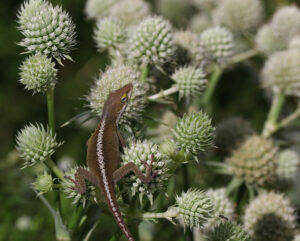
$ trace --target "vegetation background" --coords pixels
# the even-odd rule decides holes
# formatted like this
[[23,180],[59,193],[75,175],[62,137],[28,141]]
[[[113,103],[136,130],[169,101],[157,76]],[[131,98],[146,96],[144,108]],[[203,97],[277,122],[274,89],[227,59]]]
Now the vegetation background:
[[[25,91],[22,85],[18,82],[19,76],[19,67],[26,56],[20,54],[23,49],[16,44],[21,40],[21,34],[17,29],[17,12],[23,0],[1,0],[0,5],[0,61],[1,65],[0,74],[0,240],[11,241],[41,240],[45,241],[54,240],[54,224],[51,215],[29,187],[32,180],[28,180],[20,169],[22,161],[18,156],[15,149],[15,137],[18,129],[30,122],[47,123],[47,109],[45,97],[39,94],[31,96],[31,92]],[[56,120],[59,126],[73,117],[81,111],[85,104],[84,96],[88,91],[93,79],[107,63],[107,58],[105,54],[100,55],[96,50],[92,36],[94,24],[86,19],[84,12],[85,0],[50,0],[54,5],[59,4],[71,15],[76,25],[78,45],[71,55],[75,62],[65,61],[65,67],[60,69],[55,99],[56,105]],[[213,122],[217,123],[222,119],[229,116],[240,116],[250,121],[256,130],[261,130],[263,121],[266,117],[269,105],[263,93],[258,84],[258,71],[247,65],[240,64],[233,70],[227,70],[222,77],[213,98]],[[63,137],[65,142],[63,148],[58,149],[56,154],[59,159],[71,160],[79,164],[84,163],[86,152],[85,143],[92,130],[82,128],[76,123],[63,128],[58,128],[57,135]],[[268,17],[278,5],[294,3],[300,5],[300,1],[276,0],[264,0],[265,8]],[[107,230],[117,228],[113,218],[108,218],[102,224]],[[170,225],[164,232],[174,232],[174,227],[163,220],[163,225]],[[155,12],[156,1],[149,1]],[[100,235],[94,240],[102,240]],[[259,64],[260,58],[254,60]],[[166,240],[162,235],[160,240]],[[167,238],[172,235],[166,233]]]

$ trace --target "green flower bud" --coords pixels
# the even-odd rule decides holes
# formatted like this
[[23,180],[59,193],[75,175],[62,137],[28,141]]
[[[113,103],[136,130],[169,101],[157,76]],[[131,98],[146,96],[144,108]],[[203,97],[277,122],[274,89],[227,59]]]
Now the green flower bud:
[[53,183],[52,176],[46,172],[43,173],[45,174],[39,175],[36,179],[36,180],[33,184],[34,188],[39,192],[38,195],[46,193],[50,191],[52,191]]
[[24,61],[20,68],[21,73],[20,74],[20,82],[25,85],[25,89],[32,90],[34,94],[37,93],[44,93],[48,90],[54,88],[56,82],[57,76],[57,70],[54,66],[56,65],[46,56],[39,53],[31,56]]
[[221,223],[213,230],[208,234],[208,238],[207,241],[250,241],[252,240],[248,234],[241,226],[234,223],[228,222],[225,222]]
[[202,94],[207,85],[207,81],[205,72],[200,68],[197,68],[193,66],[189,66],[185,67],[182,67],[173,73],[172,78],[175,82],[175,86],[178,88],[179,92],[179,99],[183,98],[184,97],[188,99],[188,100],[197,95],[198,95]]
[[59,61],[62,58],[70,58],[69,53],[76,43],[75,38],[75,26],[70,17],[69,14],[64,11],[59,6],[53,7],[52,4],[45,0],[29,0],[24,2],[18,14],[18,22],[20,31],[25,37],[19,44],[26,48],[26,52],[31,53],[40,52],[47,55],[51,55]]
[[266,62],[263,68],[262,75],[262,83],[264,87],[268,87],[277,88],[283,91],[288,95],[294,95],[298,96],[300,95],[297,90],[296,92],[297,86],[299,90],[300,80],[300,52],[292,49],[288,50],[274,53]]
[[295,211],[292,207],[289,201],[281,194],[277,194],[273,192],[263,193],[253,200],[246,209],[244,219],[244,224],[245,228],[253,238],[256,241],[283,241],[292,240],[294,236],[295,232],[296,220]]
[[96,43],[97,47],[97,48],[100,53],[106,50],[114,49],[118,49],[120,46],[120,44],[124,43],[126,39],[126,35],[125,26],[124,26],[119,22],[118,21],[111,18],[105,18],[103,19],[99,19],[97,23],[96,27],[94,30],[94,39]]
[[216,10],[214,14],[214,19],[217,24],[225,26],[235,33],[240,33],[252,31],[257,29],[257,28],[261,23],[263,19],[263,6],[261,0],[222,0],[218,5]]
[[209,198],[204,191],[198,190],[188,190],[187,192],[183,192],[181,195],[176,197],[176,205],[178,206],[179,216],[180,221],[183,223],[184,227],[197,228],[202,228],[214,214],[214,208],[213,204]]
[[149,166],[152,159],[152,154],[154,155],[154,159],[152,165],[152,173],[157,173],[157,174],[150,183],[143,183],[133,174],[130,175],[122,179],[126,184],[127,193],[132,197],[138,194],[139,195],[140,203],[142,204],[143,197],[146,196],[149,200],[152,206],[153,200],[153,195],[157,192],[161,192],[164,188],[165,181],[169,179],[169,169],[170,159],[159,151],[159,147],[149,141],[139,141],[135,142],[131,142],[128,147],[124,147],[124,153],[121,158],[122,158],[121,165],[125,165],[130,162],[135,163],[140,170],[145,173],[145,166],[143,162],[146,161]]
[[201,111],[196,113],[186,114],[178,121],[176,125],[172,131],[177,147],[181,148],[187,153],[191,153],[192,155],[196,155],[200,152],[204,152],[207,148],[212,146],[214,136],[214,132],[215,128],[211,124],[211,119],[204,113]]
[[194,32],[199,34],[208,28],[212,27],[212,23],[211,19],[207,16],[200,13],[201,14],[195,14],[191,19],[189,23],[189,28]]
[[87,18],[92,19],[97,19],[103,16],[103,15],[107,15],[108,10],[115,4],[116,4],[117,0],[87,0],[86,3],[85,7],[85,11]]
[[171,60],[174,55],[176,50],[173,38],[172,32],[172,28],[169,22],[160,17],[149,17],[140,23],[133,34],[131,41],[130,57],[140,64],[143,65],[151,64],[160,66],[165,63]]
[[131,98],[126,109],[123,114],[120,121],[122,123],[127,123],[132,120],[140,121],[143,112],[147,101],[146,96],[146,89],[139,81],[139,77],[135,70],[128,65],[120,64],[115,64],[115,65],[108,67],[105,72],[101,74],[101,77],[96,80],[95,85],[91,88],[91,92],[87,98],[91,109],[94,113],[100,116],[105,102],[110,92],[114,91],[120,88],[129,83],[132,83],[134,87]]
[[[69,170],[65,173],[65,176],[69,178],[64,178],[61,184],[62,184],[62,190],[66,195],[66,197],[72,199],[72,203],[75,204],[82,204],[85,208],[88,201],[95,202],[97,203],[96,192],[96,187],[89,182],[86,182],[86,192],[82,194],[74,190],[74,186],[75,184],[69,179],[75,180],[75,174],[77,170],[78,167],[74,167]],[[86,167],[83,168],[87,169]]]
[[231,157],[229,158],[229,162],[232,171],[234,175],[246,181],[247,183],[261,185],[265,184],[265,182],[270,180],[274,177],[276,169],[276,163],[275,156],[277,152],[277,149],[270,140],[265,139],[260,136],[253,135],[253,136],[247,138],[237,149],[233,151]]
[[174,154],[176,150],[175,148],[175,144],[173,140],[172,139],[168,139],[164,141],[160,144],[160,148],[159,149],[161,153],[169,157],[170,157]]
[[280,152],[279,153],[277,157],[277,166],[276,173],[278,178],[282,180],[289,181],[296,180],[297,173],[299,169],[300,165],[300,160],[299,155],[295,150],[291,149],[287,149]]
[[211,59],[211,60],[215,61],[219,64],[224,64],[232,55],[233,54],[234,42],[232,33],[225,28],[221,27],[213,27],[204,31],[200,36],[200,41],[207,54]]
[[56,140],[56,135],[49,129],[45,130],[45,128],[41,124],[29,125],[25,126],[22,130],[18,132],[16,139],[17,139],[17,149],[20,153],[20,155],[25,161],[22,168],[27,168],[25,167],[31,166],[39,162],[43,162],[49,158],[62,143],[58,143]]

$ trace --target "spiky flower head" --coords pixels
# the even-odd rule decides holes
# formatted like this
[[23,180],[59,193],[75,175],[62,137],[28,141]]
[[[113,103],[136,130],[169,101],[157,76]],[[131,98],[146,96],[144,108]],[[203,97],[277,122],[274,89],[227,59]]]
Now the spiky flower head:
[[47,56],[39,53],[31,56],[26,59],[23,63],[20,68],[20,82],[25,85],[25,89],[31,90],[35,93],[44,93],[48,90],[54,88],[56,82],[57,76],[57,70],[54,66],[56,65]]
[[114,18],[119,20],[121,22],[126,26],[130,28],[138,24],[145,18],[149,16],[150,16],[151,12],[149,4],[146,1],[142,0],[121,0],[123,1],[118,1],[109,9],[108,14]]
[[176,146],[184,150],[186,154],[191,153],[192,155],[196,155],[200,152],[204,152],[208,147],[211,147],[213,142],[214,136],[214,132],[215,128],[211,125],[211,120],[208,115],[200,111],[196,113],[186,114],[180,119],[178,121],[175,126],[172,130],[173,134],[176,144]]
[[185,66],[187,67],[182,67],[177,70],[173,73],[172,78],[175,82],[175,86],[178,88],[179,92],[179,99],[183,98],[184,97],[188,99],[190,99],[195,96],[198,95],[202,94],[207,85],[207,81],[205,72],[201,69],[203,68],[199,68],[192,66]]
[[46,172],[43,173],[45,174],[42,174],[38,175],[34,183],[33,182],[34,189],[38,191],[38,195],[46,193],[52,190],[53,184],[52,176]]
[[278,153],[277,160],[277,166],[276,173],[278,178],[283,180],[290,181],[295,180],[298,171],[300,166],[300,160],[299,155],[295,150],[291,149],[287,149]]
[[52,56],[58,60],[66,58],[72,58],[68,55],[76,43],[75,36],[75,26],[71,18],[67,12],[63,11],[60,6],[52,6],[52,4],[45,0],[29,0],[24,2],[18,14],[18,22],[20,31],[24,35],[24,39],[19,44],[26,48],[26,52],[31,53],[39,52],[48,55]]
[[125,165],[131,162],[135,163],[140,170],[145,173],[145,162],[149,165],[151,164],[152,156],[153,154],[152,172],[157,174],[150,183],[143,183],[133,173],[127,177],[122,179],[126,184],[127,193],[128,193],[130,197],[137,195],[139,196],[140,202],[142,205],[143,197],[146,196],[152,205],[153,201],[153,197],[156,192],[161,192],[164,188],[165,181],[169,178],[169,169],[170,159],[159,151],[159,147],[155,144],[151,142],[146,140],[142,141],[138,140],[138,141],[129,143],[129,146],[124,148],[124,153],[122,156],[122,160],[121,165]]
[[267,181],[273,178],[275,173],[276,167],[276,163],[275,156],[277,152],[277,149],[270,140],[268,140],[260,136],[254,135],[247,138],[237,149],[233,151],[231,156],[229,159],[229,163],[232,171],[235,176],[241,178],[245,181],[250,184],[263,185]]
[[232,220],[234,215],[234,205],[229,199],[226,194],[226,189],[224,188],[214,189],[210,189],[207,191],[207,195],[211,200],[213,204],[215,212],[215,216],[208,220],[208,221],[204,226],[206,231],[213,230],[218,224],[222,222],[222,219],[218,216],[221,215],[225,217],[229,220]]
[[97,49],[100,53],[106,50],[112,50],[120,48],[120,44],[124,43],[126,39],[126,33],[125,26],[118,21],[109,17],[107,18],[103,18],[98,20],[96,26],[94,30],[94,39],[96,43]]
[[210,219],[214,216],[214,207],[212,202],[205,192],[197,189],[192,190],[191,189],[186,192],[184,192],[179,196],[176,197],[176,205],[178,206],[179,216],[180,221],[183,223],[184,227],[197,228],[202,228],[208,221]]
[[289,44],[289,48],[294,49],[300,49],[300,34],[299,34],[295,36],[294,36],[290,42]]
[[203,47],[206,51],[208,56],[211,60],[215,61],[219,64],[224,64],[232,55],[233,54],[234,42],[232,33],[230,31],[223,27],[213,27],[208,29],[201,33],[200,37],[200,41]]
[[296,221],[295,212],[290,203],[282,194],[278,194],[274,192],[267,193],[263,193],[253,200],[246,209],[244,219],[244,224],[245,228],[253,238],[256,241],[283,241],[292,240],[295,232]]
[[247,137],[254,134],[254,131],[251,126],[250,123],[243,119],[238,117],[233,117],[226,119],[218,124],[216,128],[216,139],[215,143],[217,148],[219,148],[217,150],[223,153],[228,153],[232,150],[237,148]]
[[218,5],[216,10],[214,14],[214,19],[217,24],[225,26],[235,33],[242,33],[251,31],[255,30],[259,26],[263,19],[263,8],[261,0],[222,0]]
[[85,11],[87,18],[92,19],[97,19],[106,15],[108,11],[112,5],[116,4],[117,0],[87,0],[86,3],[85,7]]
[[24,160],[23,168],[34,165],[39,162],[43,162],[49,158],[62,143],[58,143],[56,140],[56,136],[49,128],[45,129],[41,124],[29,124],[19,131],[16,138],[17,140],[17,150],[19,151],[20,155]]
[[255,38],[256,44],[256,46],[259,51],[266,55],[270,55],[277,51],[284,49],[286,47],[284,42],[283,42],[276,36],[275,36],[270,24],[264,24],[259,30],[256,35],[256,40]]
[[120,120],[122,124],[131,120],[135,120],[139,121],[144,110],[146,103],[146,88],[139,81],[139,77],[136,71],[132,67],[123,64],[117,63],[107,68],[105,72],[101,74],[100,78],[97,79],[94,86],[91,88],[91,92],[87,98],[91,109],[94,113],[100,116],[102,112],[104,104],[110,92],[114,91],[120,88],[129,83],[133,83],[133,91],[127,107],[122,116]]
[[176,50],[173,38],[172,31],[172,27],[170,23],[166,20],[160,17],[148,17],[139,24],[136,29],[131,38],[130,42],[131,46],[129,56],[139,64],[144,65],[151,64],[160,66],[163,64],[171,60],[174,55]]
[[215,229],[211,231],[208,235],[207,241],[252,241],[251,237],[249,235],[240,225],[230,222],[223,222],[218,225]]
[[300,96],[299,92],[294,90],[300,85],[300,52],[292,49],[274,53],[266,62],[263,68],[262,75],[262,83],[264,87],[270,87],[279,89],[285,92],[286,94]]
[[271,22],[271,27],[275,36],[277,36],[285,45],[287,47],[289,42],[296,34],[300,33],[300,10],[295,6],[285,6],[281,8],[277,10],[277,11],[274,15]]

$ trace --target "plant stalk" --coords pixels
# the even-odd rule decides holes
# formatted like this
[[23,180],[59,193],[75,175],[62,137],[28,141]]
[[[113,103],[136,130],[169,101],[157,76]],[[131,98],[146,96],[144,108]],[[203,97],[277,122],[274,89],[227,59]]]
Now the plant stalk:
[[55,120],[54,103],[54,88],[49,88],[51,89],[47,90],[47,99],[48,115],[48,123],[50,128],[53,132],[54,134],[55,130]]
[[143,67],[141,73],[140,79],[143,84],[146,80],[148,75],[149,69],[147,65]]
[[206,106],[207,106],[210,101],[213,94],[215,90],[221,76],[223,71],[220,67],[216,65],[215,67],[215,71],[214,72],[211,76],[210,80],[208,84],[208,86],[205,92],[202,100],[205,107]]
[[158,93],[148,97],[149,102],[150,101],[154,101],[156,100],[172,94],[177,92],[178,90],[179,89],[175,86],[172,86],[172,87],[166,90],[162,91]]
[[259,52],[256,48],[252,48],[254,49],[251,49],[242,53],[238,54],[237,55],[232,57],[229,63],[230,63],[230,65],[239,63],[248,59],[257,55]]

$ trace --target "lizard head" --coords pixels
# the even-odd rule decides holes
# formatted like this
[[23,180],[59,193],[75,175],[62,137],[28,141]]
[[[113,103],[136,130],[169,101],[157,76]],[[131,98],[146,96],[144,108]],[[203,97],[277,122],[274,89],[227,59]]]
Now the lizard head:
[[103,114],[109,115],[110,118],[118,123],[119,120],[126,107],[127,106],[131,96],[133,88],[133,83],[128,83],[130,84],[127,84],[121,88],[110,93],[104,105]]

